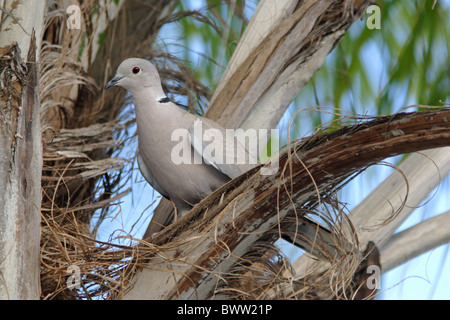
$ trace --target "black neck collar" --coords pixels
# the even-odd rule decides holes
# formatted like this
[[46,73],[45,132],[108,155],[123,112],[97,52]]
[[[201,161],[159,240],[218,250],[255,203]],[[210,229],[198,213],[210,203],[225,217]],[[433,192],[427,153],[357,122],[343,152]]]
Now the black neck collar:
[[157,102],[162,103],[166,103],[170,102],[170,100],[167,96],[162,98]]

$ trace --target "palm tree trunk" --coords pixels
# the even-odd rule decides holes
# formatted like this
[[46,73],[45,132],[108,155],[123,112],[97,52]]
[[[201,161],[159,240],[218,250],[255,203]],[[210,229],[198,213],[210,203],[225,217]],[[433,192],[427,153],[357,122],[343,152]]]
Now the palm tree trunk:
[[0,64],[1,75],[0,102],[0,189],[0,299],[39,299],[39,256],[41,189],[42,158],[40,124],[40,110],[37,60],[44,18],[44,1],[35,1],[25,4],[15,1],[1,1]]

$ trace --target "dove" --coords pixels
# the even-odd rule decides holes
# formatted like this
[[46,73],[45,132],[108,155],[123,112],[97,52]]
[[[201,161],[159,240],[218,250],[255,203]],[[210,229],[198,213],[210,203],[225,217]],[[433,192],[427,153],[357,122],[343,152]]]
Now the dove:
[[[224,128],[209,119],[196,116],[179,107],[168,98],[163,90],[158,72],[153,64],[148,60],[137,58],[131,58],[122,62],[118,68],[116,74],[106,85],[105,90],[117,85],[124,88],[132,95],[136,115],[138,142],[138,151],[137,160],[140,171],[149,184],[164,197],[172,201],[175,206],[178,218],[182,216],[190,210],[194,205],[227,182],[242,174],[258,164],[257,156],[250,157],[245,147],[237,141],[232,146],[236,151],[232,161],[227,161],[226,157],[228,145],[223,140],[215,139],[204,141],[203,136],[206,130],[226,138],[226,132]],[[205,155],[205,148],[214,144],[219,144],[215,149],[217,152],[222,151],[221,161],[217,161],[217,157],[211,157],[209,153]],[[234,163],[238,155],[244,153],[251,161],[241,164]],[[185,161],[180,163],[180,156],[175,150],[180,150],[186,153],[181,156]]]

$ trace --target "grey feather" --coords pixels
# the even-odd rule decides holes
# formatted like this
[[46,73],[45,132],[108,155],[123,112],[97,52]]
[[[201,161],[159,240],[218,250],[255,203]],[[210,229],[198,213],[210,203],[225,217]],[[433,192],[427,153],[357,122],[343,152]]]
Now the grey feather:
[[[257,154],[250,153],[240,139],[230,139],[230,134],[223,128],[218,125],[214,122],[205,118],[196,120],[189,130],[189,139],[192,146],[195,151],[202,156],[202,160],[230,178],[233,179],[237,177],[258,165]],[[207,150],[215,150],[214,154]]]
[[139,169],[141,173],[149,184],[159,193],[164,197],[168,199],[169,199],[169,197],[167,193],[162,189],[158,183],[153,177],[148,167],[147,167],[139,153],[137,155],[137,160]]

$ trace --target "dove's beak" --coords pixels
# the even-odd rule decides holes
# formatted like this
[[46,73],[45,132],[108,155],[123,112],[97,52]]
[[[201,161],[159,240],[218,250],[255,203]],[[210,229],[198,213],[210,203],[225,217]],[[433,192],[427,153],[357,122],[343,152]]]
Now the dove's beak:
[[116,76],[113,78],[106,84],[105,89],[108,89],[112,87],[117,85],[118,83],[123,77]]

